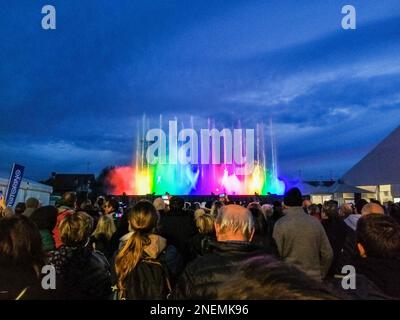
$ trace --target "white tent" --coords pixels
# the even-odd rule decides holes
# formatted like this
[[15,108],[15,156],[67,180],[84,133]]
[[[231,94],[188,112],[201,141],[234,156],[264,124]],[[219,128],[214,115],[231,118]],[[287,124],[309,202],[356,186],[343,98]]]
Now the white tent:
[[382,202],[393,201],[400,201],[400,127],[398,127],[362,159],[347,172],[341,179],[346,183],[366,189],[375,194],[375,197]]
[[394,131],[380,143],[369,153],[348,171],[342,178],[348,184],[356,186],[373,186],[389,184],[391,185],[400,184],[400,127],[399,127]]
[[[21,186],[16,199],[15,204],[21,202],[25,202],[27,198],[33,197],[38,199],[42,205],[48,205],[50,200],[50,196],[53,192],[53,188],[49,186],[27,179],[22,179]],[[8,178],[0,178],[0,189],[5,197],[5,195],[8,183]]]

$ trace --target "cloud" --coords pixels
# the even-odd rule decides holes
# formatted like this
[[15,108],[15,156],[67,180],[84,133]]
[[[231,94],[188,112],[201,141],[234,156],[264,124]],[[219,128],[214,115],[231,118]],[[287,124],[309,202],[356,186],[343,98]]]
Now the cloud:
[[347,65],[337,68],[325,70],[311,70],[304,73],[300,73],[279,79],[267,79],[260,89],[246,91],[223,99],[228,102],[255,106],[268,107],[279,105],[287,105],[300,97],[312,94],[317,88],[334,82],[365,81],[375,77],[396,76],[400,74],[400,59],[397,57],[383,57],[379,56],[376,61],[353,64],[351,62]]
[[[195,127],[205,127],[209,118],[214,120],[217,127],[231,127],[241,121],[243,127],[252,127],[258,122],[268,123],[273,118],[283,168],[294,171],[298,167],[324,171],[328,162],[308,161],[324,152],[332,156],[329,165],[338,166],[342,159],[335,151],[340,148],[350,153],[360,145],[367,149],[398,124],[400,96],[400,67],[398,34],[399,10],[398,1],[388,0],[384,2],[366,1],[355,3],[360,11],[357,31],[347,33],[340,29],[340,5],[336,2],[313,1],[306,7],[295,1],[281,1],[276,5],[262,1],[208,2],[166,1],[141,4],[127,0],[113,6],[106,0],[100,0],[88,11],[83,3],[77,11],[75,2],[56,3],[60,26],[54,34],[38,29],[36,5],[16,2],[1,7],[6,13],[0,23],[0,35],[9,40],[0,43],[0,75],[0,147],[0,170],[8,169],[10,163],[17,160],[26,163],[35,176],[47,176],[49,171],[85,170],[87,160],[98,168],[106,164],[128,164],[131,160],[141,118],[144,112],[151,118],[150,125],[156,126],[161,113],[165,122],[175,116],[188,127],[192,115]],[[373,119],[374,124],[365,128],[364,119]],[[354,159],[364,151],[356,150]]]

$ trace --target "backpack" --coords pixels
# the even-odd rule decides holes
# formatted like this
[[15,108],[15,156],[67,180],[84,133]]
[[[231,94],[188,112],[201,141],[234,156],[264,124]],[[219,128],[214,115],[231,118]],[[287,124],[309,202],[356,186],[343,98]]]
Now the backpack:
[[162,300],[167,299],[172,290],[168,273],[164,265],[157,260],[145,258],[141,260],[132,272],[128,275],[125,286],[126,290],[119,290],[113,287],[114,293],[114,299],[123,300]]

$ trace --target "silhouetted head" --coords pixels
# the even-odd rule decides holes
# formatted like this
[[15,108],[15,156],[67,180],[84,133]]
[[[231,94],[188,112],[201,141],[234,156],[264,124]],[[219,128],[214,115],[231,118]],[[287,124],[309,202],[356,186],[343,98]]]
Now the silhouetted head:
[[26,209],[26,204],[24,202],[20,202],[16,205],[15,210],[15,214],[17,215],[21,215]]
[[297,188],[292,188],[285,193],[284,198],[284,205],[288,207],[301,207],[303,202],[301,191]]
[[338,202],[333,200],[329,200],[324,203],[322,212],[323,214],[323,218],[328,219],[336,219],[339,217],[338,206]]
[[391,217],[379,214],[368,214],[370,215],[363,216],[358,220],[356,232],[357,242],[357,246],[361,256],[364,257],[385,258],[393,258],[400,257],[400,225]]
[[67,192],[65,193],[64,194],[61,203],[63,205],[71,208],[75,208],[77,200],[77,196],[75,192]]
[[25,203],[26,204],[26,208],[35,209],[37,209],[39,207],[39,203],[40,204],[38,199],[31,197],[27,199]]
[[355,203],[356,214],[361,214],[362,208],[367,204],[369,203],[364,199],[359,199],[361,200],[357,200]]
[[371,203],[364,205],[361,211],[362,216],[368,215],[371,214],[385,214],[384,209],[380,204],[371,202]]
[[271,256],[264,255],[260,255],[241,262],[225,279],[219,286],[218,295],[217,299],[228,300],[337,300],[344,297],[329,288],[309,277],[304,273],[295,267],[280,261]]
[[44,263],[44,254],[42,248],[42,240],[38,229],[34,222],[24,216],[13,216],[0,219],[0,258],[3,263],[11,264],[20,267],[30,267],[38,270]]
[[44,229],[49,230],[53,230],[56,224],[57,217],[58,213],[58,210],[53,206],[45,206],[37,209],[32,213],[30,217],[33,222],[37,225],[40,230]]
[[185,203],[183,198],[176,196],[172,196],[170,199],[170,210],[173,211],[178,211],[183,210]]
[[105,203],[103,207],[105,215],[106,214],[110,214],[118,211],[119,207],[119,202],[114,198],[109,198]]

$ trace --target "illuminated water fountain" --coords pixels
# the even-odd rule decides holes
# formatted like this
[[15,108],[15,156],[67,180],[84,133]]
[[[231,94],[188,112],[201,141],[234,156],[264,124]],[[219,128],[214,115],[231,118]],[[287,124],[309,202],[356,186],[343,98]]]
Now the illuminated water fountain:
[[[114,168],[108,176],[112,194],[120,194],[124,192],[129,195],[162,194],[167,193],[181,195],[205,195],[223,193],[241,195],[268,194],[282,194],[284,190],[284,183],[278,179],[278,172],[276,147],[271,120],[269,128],[271,150],[267,158],[264,135],[264,124],[258,124],[255,130],[238,127],[232,130],[228,129],[218,130],[209,119],[207,129],[201,129],[199,136],[195,130],[192,117],[189,128],[185,129],[182,122],[179,133],[177,120],[168,121],[168,136],[164,130],[163,116],[160,116],[158,128],[150,130],[149,121],[145,116],[138,127],[137,138],[132,165]],[[213,141],[213,134],[217,137]]]

